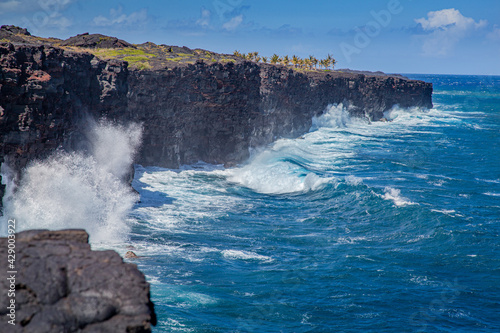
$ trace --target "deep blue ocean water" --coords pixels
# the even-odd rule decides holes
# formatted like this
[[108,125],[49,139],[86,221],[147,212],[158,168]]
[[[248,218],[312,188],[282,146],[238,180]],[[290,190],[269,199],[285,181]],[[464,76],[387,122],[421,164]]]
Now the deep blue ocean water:
[[365,120],[351,119],[342,105],[331,106],[323,116],[316,119],[310,132],[301,138],[279,141],[254,153],[252,159],[239,168],[226,169],[201,163],[178,170],[136,166],[134,186],[141,194],[141,202],[132,210],[130,243],[142,258],[135,261],[151,283],[151,291],[159,321],[153,332],[500,332],[500,77],[476,76],[408,75],[434,84],[433,110],[395,109],[387,113],[388,122],[369,123]]

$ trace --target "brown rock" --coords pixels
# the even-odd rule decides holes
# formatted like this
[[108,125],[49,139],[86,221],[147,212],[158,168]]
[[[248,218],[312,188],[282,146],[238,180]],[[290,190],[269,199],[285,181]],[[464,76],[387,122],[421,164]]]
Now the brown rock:
[[140,258],[132,251],[127,251],[125,255],[125,258],[129,259],[132,258]]

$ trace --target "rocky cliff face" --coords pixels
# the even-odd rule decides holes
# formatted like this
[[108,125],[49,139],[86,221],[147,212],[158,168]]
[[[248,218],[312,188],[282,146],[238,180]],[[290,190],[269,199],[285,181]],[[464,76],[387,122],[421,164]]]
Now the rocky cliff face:
[[249,156],[249,148],[265,145],[280,137],[293,137],[301,135],[310,129],[312,116],[321,114],[329,104],[342,103],[351,104],[351,113],[377,121],[383,117],[383,112],[398,104],[402,107],[417,106],[427,108],[432,107],[432,85],[421,81],[414,81],[400,77],[343,73],[299,72],[286,67],[245,62],[209,65],[199,62],[193,65],[158,71],[133,71],[129,72],[128,113],[130,118],[144,123],[144,141],[138,160],[140,164],[170,167],[193,163],[201,160],[211,163],[224,163],[228,166],[243,161]]
[[145,165],[174,167],[199,161],[232,165],[243,161],[249,156],[249,148],[265,145],[280,137],[294,137],[304,133],[311,127],[311,118],[323,112],[328,104],[344,102],[350,104],[353,114],[378,120],[386,110],[397,104],[403,107],[416,106],[427,108],[432,106],[432,85],[421,81],[408,80],[402,77],[333,72],[299,72],[288,67],[255,63],[250,61],[183,64],[152,70],[128,70],[126,62],[115,60],[101,60],[90,54],[47,45],[0,43],[0,164],[6,160],[17,173],[31,160],[46,156],[59,147],[84,150],[84,132],[86,116],[105,117],[122,122],[137,121],[144,126],[143,143],[136,162]]
[[[149,299],[149,285],[142,274],[134,264],[125,263],[115,251],[91,251],[88,242],[88,234],[83,230],[65,230],[59,231],[31,230],[16,234],[15,250],[14,273],[8,273],[6,268],[0,271],[0,288],[5,294],[0,298],[1,332],[28,332],[32,333],[71,332],[151,332],[151,324],[156,325],[156,318],[153,306]],[[0,256],[7,261],[8,238],[0,238]],[[16,311],[11,311],[12,305],[12,299]],[[8,324],[11,319],[16,325]]]

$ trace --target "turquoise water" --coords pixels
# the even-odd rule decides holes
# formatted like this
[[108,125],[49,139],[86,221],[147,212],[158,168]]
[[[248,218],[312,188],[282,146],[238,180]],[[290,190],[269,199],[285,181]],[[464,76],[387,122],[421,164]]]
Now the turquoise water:
[[433,110],[394,109],[387,113],[388,122],[370,123],[349,117],[342,105],[331,106],[321,118],[314,119],[311,131],[299,139],[281,140],[255,153],[251,160],[239,168],[226,169],[201,163],[179,170],[137,166],[134,185],[142,196],[132,213],[131,245],[141,258],[137,263],[150,282],[158,320],[155,332],[499,332],[500,325],[500,77],[467,76],[409,75],[434,83]]

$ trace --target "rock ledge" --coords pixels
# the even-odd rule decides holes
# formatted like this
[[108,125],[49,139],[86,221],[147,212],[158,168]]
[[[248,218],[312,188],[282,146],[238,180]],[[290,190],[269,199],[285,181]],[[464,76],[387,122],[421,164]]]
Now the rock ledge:
[[[149,286],[144,276],[134,264],[124,263],[121,257],[114,251],[92,251],[88,242],[88,234],[83,230],[63,230],[59,231],[37,230],[31,230],[17,233],[15,247],[15,268],[17,272],[15,279],[15,326],[7,323],[8,306],[11,299],[5,292],[10,289],[6,265],[0,272],[0,289],[4,294],[0,299],[0,315],[4,320],[0,321],[0,332],[86,332],[151,332],[151,324],[156,325],[156,317],[153,304],[149,297]],[[0,238],[0,258],[7,263],[7,255],[8,245],[7,238]]]

